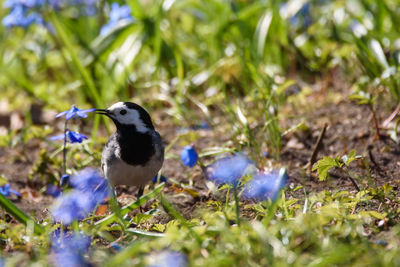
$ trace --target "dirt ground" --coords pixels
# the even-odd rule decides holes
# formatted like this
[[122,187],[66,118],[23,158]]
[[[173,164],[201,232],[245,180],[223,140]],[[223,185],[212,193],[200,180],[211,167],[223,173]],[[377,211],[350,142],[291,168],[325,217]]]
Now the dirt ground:
[[[297,131],[284,136],[280,163],[287,167],[290,187],[303,186],[307,192],[317,192],[325,189],[332,190],[344,189],[355,192],[355,188],[345,174],[337,170],[330,171],[330,178],[324,182],[318,181],[315,172],[310,176],[304,167],[309,160],[324,124],[328,125],[318,157],[343,155],[354,149],[366,159],[354,164],[350,171],[360,174],[361,180],[356,181],[361,188],[366,188],[372,183],[378,185],[389,183],[393,185],[395,190],[399,190],[400,156],[400,147],[382,131],[383,135],[379,140],[376,136],[370,109],[366,106],[360,106],[348,100],[349,89],[339,85],[340,79],[335,79],[327,83],[323,81],[311,86],[312,92],[305,97],[305,102],[299,105],[288,104],[282,109],[283,117],[289,118],[281,122],[281,128],[286,129],[303,121],[310,129],[303,131]],[[33,215],[39,220],[46,216],[48,208],[55,199],[41,192],[45,185],[40,181],[28,180],[31,169],[39,157],[39,153],[46,145],[34,139],[24,145],[20,145],[13,149],[5,147],[0,147],[0,174],[8,179],[12,187],[23,193],[23,198],[12,197],[13,202],[26,212]],[[210,193],[201,170],[198,166],[191,169],[183,166],[178,157],[182,147],[175,145],[168,154],[177,156],[173,158],[167,158],[164,164],[163,173],[168,179],[164,192],[171,197],[172,201],[185,216],[190,217],[194,209],[210,198]],[[222,145],[228,140],[230,136],[219,136],[213,130],[198,130],[199,138],[195,143],[197,150],[217,145]],[[155,119],[156,126],[163,138],[166,145],[170,143],[182,129],[164,120]],[[382,103],[376,107],[379,121],[383,121],[393,110],[396,103]],[[123,203],[136,198],[136,188],[118,188],[119,201]],[[323,87],[324,83],[329,85],[329,90]],[[191,186],[181,186],[181,183]]]

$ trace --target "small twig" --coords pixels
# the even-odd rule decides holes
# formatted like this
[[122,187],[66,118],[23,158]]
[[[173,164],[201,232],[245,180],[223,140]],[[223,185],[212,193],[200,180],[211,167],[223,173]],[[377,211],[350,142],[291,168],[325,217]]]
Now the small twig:
[[326,122],[321,132],[315,145],[312,153],[308,162],[305,167],[306,167],[308,174],[311,174],[312,170],[312,167],[316,161],[318,154],[322,146],[322,141],[326,132],[326,130],[328,125]]
[[348,177],[357,191],[358,192],[360,192],[360,188],[359,187],[355,181],[350,175],[348,171],[345,171]]
[[389,124],[396,116],[400,111],[400,100],[399,102],[395,109],[387,119],[385,119],[381,126],[383,128],[387,128],[387,127]]
[[376,135],[377,139],[380,139],[381,135],[380,133],[379,126],[377,118],[376,113],[372,105],[369,105],[369,107],[371,111],[373,118],[375,128],[376,132]]
[[372,153],[372,147],[373,149],[372,145],[368,145],[367,149],[369,158],[370,160],[378,170],[379,171],[381,171],[381,169],[377,162],[376,161]]

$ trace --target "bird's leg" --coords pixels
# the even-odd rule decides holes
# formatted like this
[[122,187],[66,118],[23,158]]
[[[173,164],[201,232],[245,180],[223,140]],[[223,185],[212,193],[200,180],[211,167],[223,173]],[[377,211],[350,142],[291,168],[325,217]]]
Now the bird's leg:
[[[144,186],[142,185],[140,185],[138,190],[137,199],[138,200],[143,194],[144,190]],[[138,207],[140,208],[140,212],[143,212],[142,206]]]

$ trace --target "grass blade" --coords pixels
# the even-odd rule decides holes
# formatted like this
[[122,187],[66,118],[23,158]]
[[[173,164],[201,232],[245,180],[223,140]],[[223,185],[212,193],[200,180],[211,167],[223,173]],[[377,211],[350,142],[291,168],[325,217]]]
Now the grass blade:
[[165,235],[166,234],[155,232],[153,232],[145,231],[133,228],[129,228],[125,231],[131,233],[138,236],[145,237],[164,237]]
[[[137,200],[123,207],[120,211],[120,215],[122,216],[128,213],[133,210],[138,208],[149,200],[153,198],[158,194],[159,194],[165,185],[165,183],[161,183],[161,184],[157,186],[154,190],[142,196]],[[112,214],[100,220],[95,223],[96,226],[104,226],[109,224],[115,221],[117,217],[115,213]]]
[[53,24],[57,32],[59,37],[66,48],[71,57],[73,63],[76,68],[80,74],[87,87],[89,91],[90,96],[94,102],[98,107],[103,107],[104,104],[100,97],[99,93],[98,93],[93,80],[89,73],[80,60],[74,49],[73,45],[71,41],[72,38],[69,36],[67,31],[63,25],[58,19],[56,14],[52,12],[50,17]]
[[33,222],[34,224],[34,232],[38,234],[44,233],[44,229],[39,225],[29,216],[21,210],[12,202],[7,198],[1,194],[0,195],[0,205],[11,215],[17,220],[22,223],[26,225],[29,223]]
[[127,260],[131,258],[140,251],[142,246],[143,246],[143,242],[141,242],[139,241],[132,244],[128,247],[113,257],[103,265],[107,267],[109,266],[111,267],[115,266],[118,266],[127,262]]

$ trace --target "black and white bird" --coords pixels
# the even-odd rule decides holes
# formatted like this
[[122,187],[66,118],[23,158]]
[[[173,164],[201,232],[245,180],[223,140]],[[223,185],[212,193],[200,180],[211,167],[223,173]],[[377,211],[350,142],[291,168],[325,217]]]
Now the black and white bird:
[[160,134],[155,129],[152,123],[151,118],[147,111],[139,105],[131,102],[119,102],[106,109],[96,109],[97,113],[105,115],[113,120],[116,126],[116,131],[108,140],[103,150],[101,163],[104,174],[112,185],[122,185],[135,186],[139,187],[138,198],[143,194],[145,184],[153,179],[161,168],[164,160],[164,148]]

